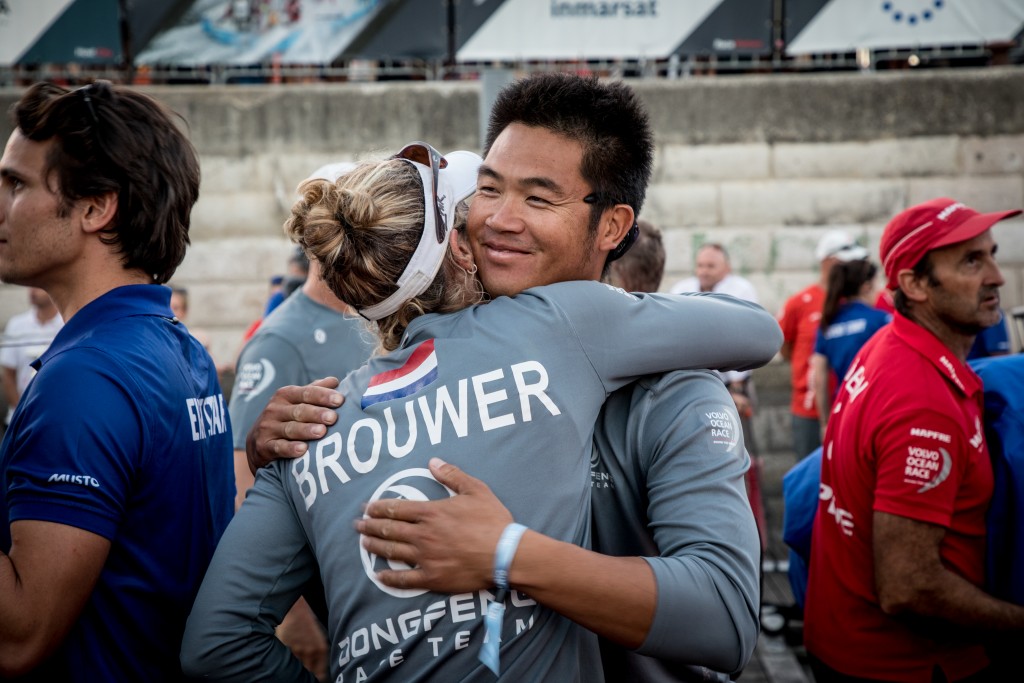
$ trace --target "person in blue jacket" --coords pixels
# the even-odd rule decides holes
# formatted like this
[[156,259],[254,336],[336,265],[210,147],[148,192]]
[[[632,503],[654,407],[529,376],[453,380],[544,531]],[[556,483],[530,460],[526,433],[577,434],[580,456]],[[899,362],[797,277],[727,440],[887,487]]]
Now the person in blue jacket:
[[829,274],[824,304],[811,361],[812,373],[819,418],[823,434],[831,411],[833,392],[832,387],[842,380],[860,348],[882,327],[891,321],[891,315],[871,306],[874,296],[874,283],[877,267],[867,259],[868,253],[865,248],[855,245],[842,249],[834,255],[838,261]]
[[194,149],[166,108],[142,93],[100,81],[74,91],[43,82],[28,89],[12,110],[15,126],[0,162],[0,280],[45,289],[66,323],[47,350],[34,364],[37,371],[14,414],[0,453],[0,678],[28,675],[34,681],[180,681],[178,653],[187,613],[215,548],[231,516],[234,491],[230,422],[214,365],[208,353],[171,311],[169,280],[185,256],[191,211],[199,192],[199,163]]
[[[986,437],[993,466],[994,488],[987,528],[987,588],[995,597],[1024,606],[1024,486],[1024,353],[974,360],[971,366],[983,381],[984,389]],[[990,643],[990,654],[995,664],[1007,676],[1001,680],[1010,680],[1018,669],[1016,665],[1019,655],[1013,643],[1008,641]]]

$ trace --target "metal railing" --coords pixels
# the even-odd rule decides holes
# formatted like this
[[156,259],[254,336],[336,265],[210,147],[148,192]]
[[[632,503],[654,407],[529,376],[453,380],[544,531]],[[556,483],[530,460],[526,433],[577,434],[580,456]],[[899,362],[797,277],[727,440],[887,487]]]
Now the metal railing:
[[463,62],[452,64],[439,60],[351,60],[330,65],[265,63],[249,65],[216,64],[186,67],[136,65],[131,70],[112,66],[91,67],[75,64],[47,64],[30,67],[0,67],[0,87],[20,87],[43,79],[75,86],[101,77],[118,83],[219,85],[224,84],[338,82],[477,80],[483,71],[497,67],[524,73],[555,70],[597,74],[604,77],[673,79],[704,76],[752,73],[783,73],[825,71],[867,71],[901,68],[980,66],[991,64],[1024,64],[1024,45],[1008,46],[929,46],[909,49],[863,50],[837,53],[793,56],[741,55],[672,56],[666,59],[544,60],[522,60],[503,62]]

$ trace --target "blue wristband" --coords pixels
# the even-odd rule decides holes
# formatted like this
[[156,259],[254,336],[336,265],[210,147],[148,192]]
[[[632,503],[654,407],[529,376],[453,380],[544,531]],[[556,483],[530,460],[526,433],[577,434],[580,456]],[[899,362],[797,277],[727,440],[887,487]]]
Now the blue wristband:
[[510,566],[522,536],[527,529],[523,524],[511,523],[504,529],[498,543],[495,555],[494,578],[495,585],[501,589],[509,589],[508,576]]
[[509,569],[522,536],[527,529],[523,524],[511,523],[503,531],[498,543],[495,554],[494,579],[497,590],[494,601],[489,604],[485,620],[485,638],[479,658],[496,676],[500,675],[499,656],[501,629],[505,608],[504,599],[509,588],[508,579]]

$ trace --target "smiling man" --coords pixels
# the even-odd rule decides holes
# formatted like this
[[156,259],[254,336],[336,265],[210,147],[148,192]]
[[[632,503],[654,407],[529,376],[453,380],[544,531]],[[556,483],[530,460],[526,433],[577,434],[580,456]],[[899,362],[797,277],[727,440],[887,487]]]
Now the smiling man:
[[[495,140],[480,171],[478,190],[470,206],[471,238],[478,267],[485,273],[487,291],[491,296],[512,295],[530,287],[575,279],[600,279],[607,254],[618,240],[600,246],[591,210],[599,198],[578,170],[585,151],[580,142],[545,128],[514,122],[508,125]],[[624,203],[608,207],[615,225],[632,224],[633,216]]]
[[1024,608],[996,599],[983,591],[986,516],[993,489],[993,473],[982,427],[982,383],[964,361],[977,333],[999,321],[999,287],[1005,284],[995,259],[997,248],[990,227],[1020,211],[981,214],[951,199],[939,198],[900,212],[885,228],[879,253],[897,309],[894,321],[868,341],[854,360],[837,397],[824,439],[819,507],[814,526],[805,618],[805,638],[817,682],[875,680],[917,682],[991,680],[983,645],[987,633],[1024,632]]

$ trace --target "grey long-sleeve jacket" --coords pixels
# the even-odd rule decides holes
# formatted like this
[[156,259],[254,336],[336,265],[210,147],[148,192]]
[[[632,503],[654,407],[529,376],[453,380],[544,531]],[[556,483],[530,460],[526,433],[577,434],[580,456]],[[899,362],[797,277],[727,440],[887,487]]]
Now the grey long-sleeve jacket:
[[657,603],[654,621],[645,642],[635,652],[602,639],[603,673],[608,680],[662,683],[720,678],[702,668],[727,674],[744,668],[755,648],[758,634],[760,540],[746,492],[745,476],[750,464],[734,402],[718,375],[710,371],[688,370],[647,377],[617,391],[607,399],[595,432],[595,453],[592,466],[592,549],[605,555],[645,557],[654,572],[657,585]]

